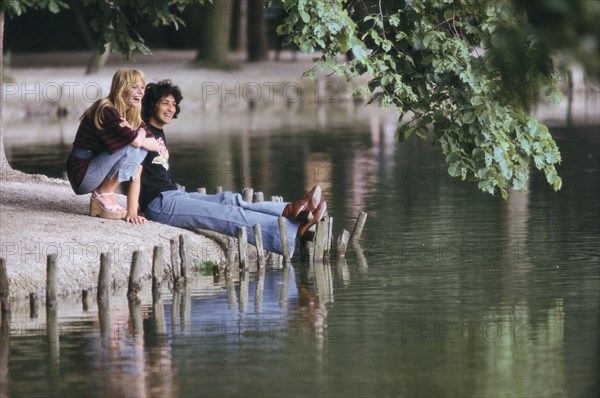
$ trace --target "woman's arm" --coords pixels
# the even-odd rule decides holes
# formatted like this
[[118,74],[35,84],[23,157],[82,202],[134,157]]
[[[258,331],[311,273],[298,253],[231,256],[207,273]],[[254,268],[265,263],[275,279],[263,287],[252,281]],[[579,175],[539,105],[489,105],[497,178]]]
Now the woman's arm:
[[159,146],[157,140],[153,137],[148,137],[145,129],[141,127],[138,131],[138,137],[130,144],[136,148],[142,148],[148,151],[153,152],[158,152]]
[[142,166],[139,166],[137,171],[135,175],[129,184],[128,192],[127,197],[127,214],[125,218],[127,222],[138,225],[142,225],[146,223],[146,218],[142,216],[138,215],[139,205],[139,199],[141,187],[141,178]]

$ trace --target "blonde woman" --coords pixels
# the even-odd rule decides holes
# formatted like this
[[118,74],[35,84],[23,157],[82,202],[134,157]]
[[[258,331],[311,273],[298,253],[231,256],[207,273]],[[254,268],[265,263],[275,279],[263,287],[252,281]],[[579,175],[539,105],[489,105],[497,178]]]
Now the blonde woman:
[[[74,192],[79,195],[92,193],[90,201],[90,215],[113,219],[120,219],[126,216],[127,210],[119,204],[114,194],[121,182],[131,180],[129,192],[139,190],[141,165],[148,151],[158,151],[158,142],[148,130],[141,117],[141,105],[145,87],[144,75],[136,69],[123,68],[118,70],[113,77],[109,95],[97,101],[88,108],[81,117],[72,150],[67,160],[67,174]],[[137,203],[131,203],[128,199],[128,206],[137,206]]]

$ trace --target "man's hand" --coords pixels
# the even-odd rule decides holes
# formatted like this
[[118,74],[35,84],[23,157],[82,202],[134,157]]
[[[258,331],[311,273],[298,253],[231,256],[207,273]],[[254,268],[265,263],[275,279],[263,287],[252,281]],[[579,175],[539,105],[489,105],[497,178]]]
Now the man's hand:
[[137,225],[142,225],[146,223],[147,219],[143,216],[141,216],[137,214],[131,214],[128,212],[125,218],[126,222],[131,223]]

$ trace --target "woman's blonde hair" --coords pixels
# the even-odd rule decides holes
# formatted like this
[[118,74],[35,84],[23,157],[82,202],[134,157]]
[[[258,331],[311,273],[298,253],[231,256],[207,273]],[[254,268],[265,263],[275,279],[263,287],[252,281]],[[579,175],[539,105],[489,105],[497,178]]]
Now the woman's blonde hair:
[[97,129],[103,130],[103,122],[101,118],[104,108],[108,106],[113,106],[117,111],[131,126],[136,131],[142,123],[141,112],[141,107],[134,107],[128,108],[125,102],[124,94],[126,90],[136,83],[141,82],[145,87],[145,79],[143,73],[135,69],[127,68],[121,68],[114,73],[112,81],[109,95],[96,101],[93,105],[88,108],[82,116],[80,120],[86,117],[91,117]]

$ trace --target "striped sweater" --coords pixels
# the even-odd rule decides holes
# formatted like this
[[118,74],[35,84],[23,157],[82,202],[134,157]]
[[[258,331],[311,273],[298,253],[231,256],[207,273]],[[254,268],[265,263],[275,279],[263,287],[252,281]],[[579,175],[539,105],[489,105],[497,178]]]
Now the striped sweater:
[[[107,151],[113,153],[122,148],[128,145],[136,139],[138,133],[127,124],[114,107],[108,106],[103,109],[101,118],[103,129],[99,131],[95,125],[92,117],[86,116],[81,122],[78,129],[72,146],[79,149],[88,150],[93,154],[92,158],[101,153]],[[77,188],[81,183],[87,172],[91,159],[83,159],[76,157],[70,155],[67,160],[66,168],[68,177],[72,187]],[[141,128],[145,128],[147,137],[153,136],[142,122]]]

